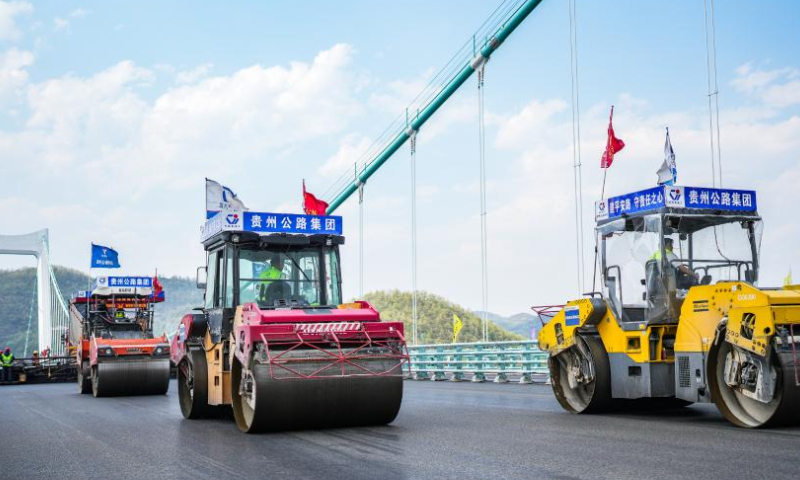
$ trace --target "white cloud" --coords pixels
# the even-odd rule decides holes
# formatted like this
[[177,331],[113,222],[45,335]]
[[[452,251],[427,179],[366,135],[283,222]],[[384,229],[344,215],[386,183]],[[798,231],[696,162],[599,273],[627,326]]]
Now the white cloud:
[[203,78],[206,77],[213,67],[213,64],[209,63],[205,63],[192,69],[178,72],[176,76],[176,83],[183,84],[194,83]]
[[8,94],[16,92],[27,83],[28,77],[28,71],[25,69],[34,63],[34,55],[30,52],[13,48],[0,54],[0,99],[6,98]]
[[22,14],[31,13],[34,7],[28,2],[16,1],[11,2],[0,2],[0,40],[16,40],[21,37],[21,33],[16,24],[15,17]]
[[68,28],[72,19],[83,18],[89,13],[81,7],[70,12],[65,18],[61,17],[56,17],[53,22],[56,30],[64,30]]
[[[356,97],[351,46],[340,44],[318,53],[310,62],[296,61],[284,66],[253,65],[227,74],[172,87],[153,95],[156,75],[175,75],[124,61],[90,76],[66,75],[30,84],[23,70],[33,59],[19,53],[7,53],[0,72],[22,72],[14,86],[23,89],[25,104],[17,129],[0,130],[0,179],[25,178],[25,182],[5,182],[6,197],[21,199],[12,206],[0,208],[0,224],[9,225],[23,210],[26,220],[13,222],[20,232],[48,226],[55,244],[55,261],[82,268],[82,259],[65,254],[91,242],[112,239],[126,254],[128,264],[173,273],[184,273],[203,258],[196,234],[202,212],[202,177],[209,176],[234,185],[250,207],[268,209],[283,204],[298,210],[301,172],[290,162],[298,155],[292,152],[322,140],[335,145],[336,138],[365,107]],[[75,230],[74,225],[86,219],[90,212],[94,219],[92,228]],[[170,232],[165,237],[151,232]]]
[[746,63],[736,69],[737,76],[730,83],[736,90],[761,99],[766,107],[781,109],[800,104],[800,70],[788,67],[776,69],[766,70],[753,67],[752,63]]
[[352,170],[354,165],[357,161],[362,161],[366,152],[371,150],[372,144],[372,140],[366,137],[353,135],[348,135],[339,143],[339,147],[336,153],[329,157],[318,169],[318,174],[326,176],[341,175],[349,169]]

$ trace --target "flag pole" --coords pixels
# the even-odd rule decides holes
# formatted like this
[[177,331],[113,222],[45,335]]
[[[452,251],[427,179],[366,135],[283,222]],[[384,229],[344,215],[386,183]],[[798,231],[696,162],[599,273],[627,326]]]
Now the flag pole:
[[601,190],[601,194],[600,198],[601,202],[604,197],[604,192],[606,181],[608,168],[603,168],[604,172]]

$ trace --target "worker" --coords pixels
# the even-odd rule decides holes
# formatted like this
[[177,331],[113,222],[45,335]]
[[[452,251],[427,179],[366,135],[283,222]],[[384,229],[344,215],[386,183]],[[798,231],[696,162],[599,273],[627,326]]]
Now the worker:
[[[274,280],[281,279],[283,274],[283,268],[284,266],[283,259],[280,254],[274,254],[272,257],[269,268],[263,270],[260,274],[260,280]],[[269,281],[264,283],[270,283]]]
[[115,319],[119,320],[123,320],[126,318],[125,314],[124,309],[120,308],[117,308],[115,314]]
[[282,256],[279,254],[274,254],[271,259],[269,268],[265,268],[259,275],[259,279],[261,280],[259,287],[259,296],[263,301],[266,297],[266,291],[270,284],[275,280],[279,280],[283,278],[283,270],[284,264]]
[[14,355],[11,353],[11,349],[7,346],[2,354],[0,354],[0,364],[2,364],[2,376],[0,379],[4,382],[13,382],[12,373],[12,365],[15,359]]
[[[664,248],[669,265],[676,269],[679,273],[677,280],[677,287],[681,289],[687,289],[692,286],[697,284],[699,278],[698,274],[691,270],[687,265],[680,263],[681,264],[676,263],[679,259],[673,250],[674,242],[672,238],[666,237],[664,239]],[[653,260],[662,260],[661,250],[657,250],[650,259]]]
[[39,365],[39,355],[38,351],[34,350],[32,354],[32,359],[34,367]]

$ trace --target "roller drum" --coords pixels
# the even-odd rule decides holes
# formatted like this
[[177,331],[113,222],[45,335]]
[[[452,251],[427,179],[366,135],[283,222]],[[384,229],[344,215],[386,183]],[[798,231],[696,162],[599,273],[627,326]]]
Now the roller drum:
[[725,357],[733,346],[726,341],[720,341],[718,346],[711,349],[709,363],[709,379],[714,403],[727,419],[737,426],[746,428],[779,427],[791,426],[800,424],[800,388],[795,383],[795,368],[792,352],[770,352],[770,364],[775,368],[776,383],[774,396],[768,404],[747,397],[726,385],[723,378],[724,374]]
[[401,374],[384,376],[350,374],[346,376],[323,378],[287,378],[278,374],[280,367],[274,367],[271,373],[269,365],[256,364],[253,369],[253,400],[249,401],[243,396],[237,394],[242,380],[241,365],[236,361],[232,373],[233,404],[234,412],[239,428],[248,433],[271,431],[380,425],[391,423],[396,418],[402,402],[403,382]]
[[169,387],[169,381],[170,367],[168,359],[158,360],[147,359],[137,360],[127,360],[120,360],[100,362],[94,368],[92,372],[92,388],[94,397],[141,395],[153,395],[166,394]]

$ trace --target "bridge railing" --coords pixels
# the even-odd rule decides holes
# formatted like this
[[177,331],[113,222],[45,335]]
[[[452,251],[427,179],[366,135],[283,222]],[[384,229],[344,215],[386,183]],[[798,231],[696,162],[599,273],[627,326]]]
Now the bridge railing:
[[517,378],[520,383],[549,382],[549,371],[547,365],[547,353],[540,351],[534,341],[507,341],[505,342],[465,343],[408,346],[410,360],[408,377],[417,380],[429,379],[435,381],[441,380],[482,382],[492,377],[494,382],[501,383]]

